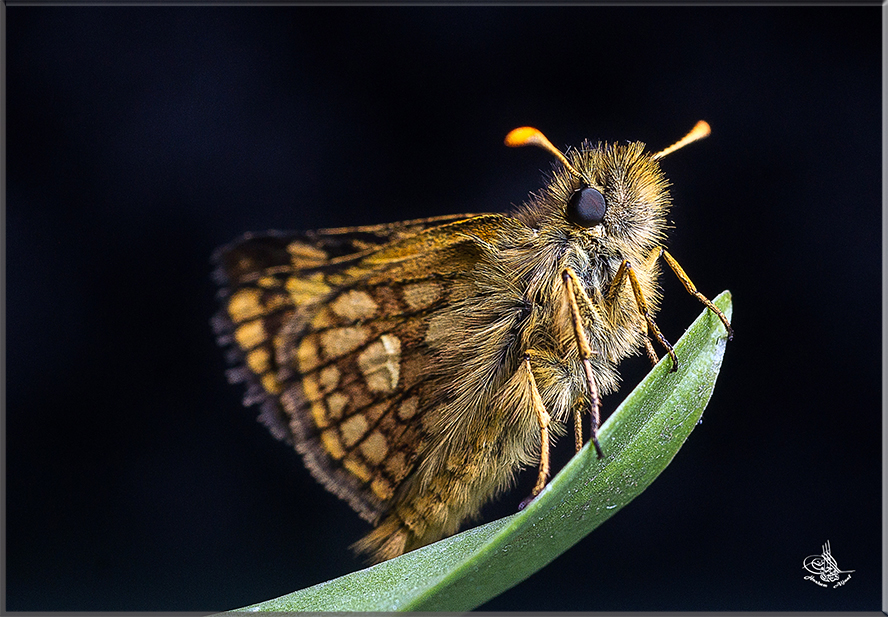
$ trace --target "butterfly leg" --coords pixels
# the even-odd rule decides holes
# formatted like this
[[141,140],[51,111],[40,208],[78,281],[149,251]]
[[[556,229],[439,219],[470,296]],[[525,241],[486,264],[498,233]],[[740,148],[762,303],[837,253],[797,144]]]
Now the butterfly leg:
[[726,328],[728,335],[727,341],[731,341],[733,336],[733,328],[723,312],[697,290],[695,286],[683,269],[673,257],[664,248],[660,248],[660,254],[683,285],[688,292],[718,316]]
[[542,491],[548,480],[550,470],[549,457],[549,430],[550,416],[546,410],[531,368],[530,357],[525,355],[524,366],[527,373],[531,399],[541,432],[541,447],[538,479],[531,493],[519,506],[519,510],[524,508]]
[[576,406],[573,411],[575,442],[575,447],[577,454],[581,450],[583,445],[582,423],[581,406]]
[[[584,306],[591,308],[593,304],[586,295],[572,269],[568,268],[562,274],[565,292],[571,316],[573,330],[580,354],[589,392],[590,406],[590,414],[592,418],[591,440],[595,448],[598,458],[603,458],[603,453],[598,440],[597,433],[600,422],[600,396],[594,376],[591,359],[594,352],[591,348],[585,331],[583,319],[577,299],[578,295],[584,300]],[[582,431],[578,412],[575,412],[575,433],[578,446],[582,444]]]
[[608,303],[614,302],[620,287],[624,279],[628,277],[638,309],[645,320],[646,328],[645,346],[649,357],[656,364],[656,355],[650,342],[651,332],[666,350],[672,361],[671,373],[678,369],[678,361],[672,346],[665,338],[654,321],[649,310],[633,267],[629,261],[624,259],[621,264],[610,286],[607,296]]

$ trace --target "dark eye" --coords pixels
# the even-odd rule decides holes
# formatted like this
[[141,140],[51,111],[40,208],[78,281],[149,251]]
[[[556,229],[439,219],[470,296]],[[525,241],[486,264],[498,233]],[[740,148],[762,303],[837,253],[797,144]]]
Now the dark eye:
[[606,213],[606,202],[604,197],[596,188],[587,187],[575,191],[569,199],[566,211],[566,216],[569,221],[581,227],[587,228],[592,227],[601,223]]

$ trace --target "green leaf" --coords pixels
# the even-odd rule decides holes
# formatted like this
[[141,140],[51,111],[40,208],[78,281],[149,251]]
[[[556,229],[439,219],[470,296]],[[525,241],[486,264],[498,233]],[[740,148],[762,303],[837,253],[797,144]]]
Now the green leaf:
[[[670,374],[671,362],[667,357],[659,363],[601,427],[599,438],[606,457],[599,461],[588,444],[573,458],[525,510],[459,534],[378,565],[240,610],[247,611],[463,611],[476,607],[517,584],[555,559],[640,494],[667,466],[698,423],[714,387],[726,345],[725,329],[718,318],[706,309],[674,347],[680,364],[678,371]],[[730,318],[732,311],[731,295],[726,290],[714,302]]]

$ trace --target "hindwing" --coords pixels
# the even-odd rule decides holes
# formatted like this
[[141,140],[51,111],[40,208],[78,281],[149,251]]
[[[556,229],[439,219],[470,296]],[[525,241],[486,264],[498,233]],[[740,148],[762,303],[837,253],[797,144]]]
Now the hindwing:
[[423,401],[433,398],[428,391],[436,360],[425,340],[429,319],[466,289],[463,282],[478,260],[514,221],[499,215],[480,215],[469,218],[453,216],[368,227],[323,230],[305,233],[249,235],[215,254],[224,308],[213,321],[221,344],[232,347],[230,381],[248,384],[244,403],[262,405],[261,419],[277,437],[293,444],[314,476],[368,520],[377,522],[417,463],[425,440],[422,423]]

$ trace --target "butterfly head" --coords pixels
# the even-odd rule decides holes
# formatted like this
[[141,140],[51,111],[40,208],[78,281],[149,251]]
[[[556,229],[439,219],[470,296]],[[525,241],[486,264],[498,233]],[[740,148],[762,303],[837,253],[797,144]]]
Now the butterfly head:
[[553,229],[569,237],[601,242],[610,239],[643,247],[661,241],[666,224],[665,215],[669,205],[668,184],[660,168],[659,159],[680,148],[709,134],[709,126],[701,120],[688,135],[672,146],[656,153],[647,152],[643,144],[637,142],[624,145],[585,142],[581,148],[563,154],[539,131],[531,127],[522,127],[509,132],[504,143],[511,147],[533,145],[546,150],[560,161],[561,165],[555,172],[547,188],[525,207],[522,218],[533,227]]

